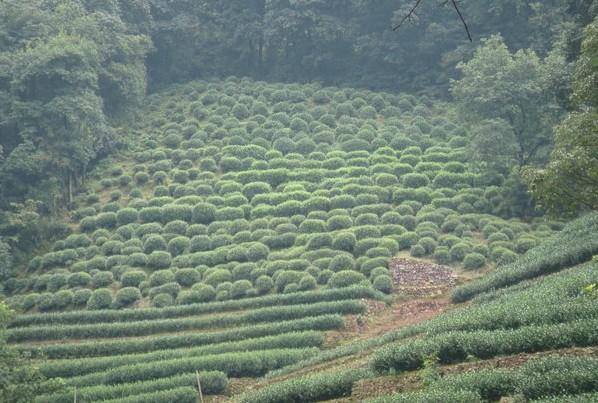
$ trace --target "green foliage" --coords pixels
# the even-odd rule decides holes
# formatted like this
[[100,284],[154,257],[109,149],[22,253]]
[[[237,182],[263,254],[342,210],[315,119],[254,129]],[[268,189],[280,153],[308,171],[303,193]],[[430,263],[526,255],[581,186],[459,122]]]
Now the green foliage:
[[351,369],[338,372],[325,372],[314,375],[310,375],[288,380],[273,384],[254,392],[249,392],[240,396],[240,401],[248,403],[257,401],[266,403],[273,402],[292,402],[319,401],[345,397],[351,395],[353,383],[357,380],[370,377],[369,371],[361,369]]
[[597,184],[595,179],[598,175],[598,161],[596,149],[598,143],[596,118],[598,103],[595,92],[591,88],[595,86],[598,75],[596,60],[598,53],[598,22],[595,20],[585,28],[580,58],[577,60],[573,83],[573,99],[577,106],[577,110],[568,114],[556,129],[555,146],[551,153],[549,163],[543,169],[528,169],[524,174],[534,196],[540,203],[542,207],[553,213],[563,213],[576,214],[581,210],[597,210]]

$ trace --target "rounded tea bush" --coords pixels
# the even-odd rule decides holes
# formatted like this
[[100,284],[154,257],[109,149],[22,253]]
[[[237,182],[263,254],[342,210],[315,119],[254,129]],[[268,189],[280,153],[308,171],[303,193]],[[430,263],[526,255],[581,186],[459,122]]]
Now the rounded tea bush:
[[149,279],[151,287],[154,287],[166,284],[166,283],[170,283],[175,281],[175,274],[170,270],[160,270],[153,273],[152,274]]
[[148,266],[155,269],[163,269],[169,267],[171,263],[171,257],[170,253],[162,251],[156,251],[151,253],[148,257]]
[[469,270],[473,270],[478,269],[484,266],[486,262],[486,258],[481,254],[474,252],[470,253],[468,253],[465,257],[463,261],[463,265],[465,269]]
[[110,290],[106,288],[100,288],[93,291],[91,296],[87,302],[87,309],[94,310],[105,309],[109,308],[112,304],[112,294]]
[[305,274],[300,280],[298,285],[298,289],[301,291],[314,290],[317,286],[317,282],[315,278],[311,275],[309,274]]
[[355,267],[355,262],[352,256],[345,254],[339,254],[332,258],[332,261],[330,262],[329,269],[333,271],[338,272],[345,270],[353,270]]
[[328,281],[327,284],[330,288],[342,288],[347,287],[358,284],[362,282],[369,282],[364,274],[351,270],[342,270],[344,271],[337,272],[333,274]]
[[354,233],[348,232],[340,232],[342,233],[335,234],[332,245],[333,249],[350,252],[354,252],[353,251],[357,243],[357,238]]
[[190,245],[190,241],[187,237],[183,236],[179,236],[172,239],[168,242],[167,248],[172,256],[177,256],[182,254]]
[[216,297],[216,291],[214,287],[210,285],[198,283],[193,286],[192,289],[196,295],[195,298],[200,302],[208,302],[213,301]]
[[391,278],[387,275],[379,275],[374,278],[373,285],[373,287],[377,290],[387,294],[391,294],[393,286]]
[[175,275],[175,279],[177,283],[184,287],[189,287],[197,283],[201,280],[201,275],[199,271],[195,269],[191,268],[185,268],[176,270]]
[[135,270],[131,271],[128,271],[122,274],[121,279],[121,283],[123,287],[139,287],[141,282],[145,281],[147,277],[146,273],[140,270]]
[[173,305],[174,301],[174,299],[170,294],[166,293],[158,293],[152,298],[151,303],[153,307],[161,308],[164,307]]
[[469,245],[465,243],[458,243],[456,244],[450,248],[450,252],[451,258],[454,261],[459,262],[463,261],[466,255],[471,252],[471,249]]
[[268,276],[266,275],[260,275],[255,281],[255,287],[258,293],[261,294],[265,294],[271,291],[274,286],[273,280]]
[[72,302],[74,306],[79,307],[85,305],[91,296],[93,292],[91,290],[87,289],[81,289],[74,292]]
[[234,282],[230,291],[230,294],[231,298],[236,299],[242,298],[246,296],[248,291],[252,289],[252,283],[248,280],[239,280]]
[[74,273],[69,276],[67,282],[69,287],[71,288],[80,287],[84,287],[88,286],[91,282],[92,278],[88,273],[82,272],[77,272],[79,273]]
[[141,293],[138,288],[134,287],[124,287],[119,290],[116,294],[114,303],[118,307],[124,307],[132,304],[136,302],[141,299]]

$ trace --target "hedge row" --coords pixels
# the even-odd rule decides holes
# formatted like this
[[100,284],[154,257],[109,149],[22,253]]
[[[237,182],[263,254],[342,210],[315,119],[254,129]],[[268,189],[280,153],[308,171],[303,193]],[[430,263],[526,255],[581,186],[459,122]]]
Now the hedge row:
[[313,304],[293,305],[278,307],[262,308],[238,314],[227,314],[216,316],[189,318],[168,319],[151,321],[141,321],[125,323],[76,325],[66,325],[22,328],[7,330],[7,340],[14,342],[53,340],[68,338],[110,338],[148,335],[163,332],[193,330],[228,327],[254,323],[296,319],[304,317],[315,316],[333,313],[346,314],[354,314],[363,313],[366,308],[365,304],[359,301],[351,300],[319,302]]
[[296,403],[311,402],[327,400],[350,396],[351,395],[353,383],[358,380],[369,377],[373,375],[369,370],[363,369],[350,369],[350,370],[319,373],[315,375],[309,375],[280,382],[269,385],[256,391],[245,393],[238,398],[241,403],[252,403],[256,402],[265,403],[277,403],[281,402],[290,403]]
[[28,354],[34,357],[43,357],[52,359],[109,356],[147,352],[168,349],[173,349],[187,347],[197,347],[220,343],[229,342],[293,332],[312,330],[330,330],[337,329],[343,326],[343,318],[339,315],[323,315],[294,320],[243,327],[228,330],[204,333],[194,333],[153,337],[129,340],[96,341],[68,344],[46,344],[35,347],[29,346],[17,346],[17,350]]
[[485,400],[498,400],[502,397],[518,394],[529,400],[566,394],[575,394],[598,391],[598,359],[586,357],[564,357],[554,356],[530,361],[518,368],[512,369],[488,369],[445,377],[431,385],[432,389],[447,390],[469,390],[477,393]]
[[589,262],[583,265],[552,274],[536,280],[506,289],[501,289],[478,298],[476,302],[465,309],[443,314],[426,323],[426,328],[429,333],[436,334],[444,332],[457,330],[462,331],[502,329],[517,328],[522,326],[559,323],[580,319],[598,319],[598,300],[589,298],[581,298],[578,291],[596,281],[596,273],[598,269],[598,262]]
[[278,295],[269,295],[260,297],[209,303],[200,303],[180,306],[160,308],[113,310],[81,311],[41,314],[19,315],[10,323],[9,328],[19,328],[28,326],[50,324],[84,324],[88,323],[95,324],[102,322],[125,322],[158,319],[174,318],[187,316],[274,306],[302,304],[349,299],[367,298],[388,301],[388,297],[377,291],[365,286],[356,286],[351,288],[309,291]]
[[382,373],[390,371],[406,371],[421,368],[426,357],[436,355],[441,363],[462,362],[469,356],[485,359],[499,355],[529,352],[545,351],[552,349],[576,346],[586,346],[598,343],[598,334],[595,330],[598,324],[598,320],[582,320],[552,325],[523,327],[513,330],[480,331],[474,332],[451,332],[428,338],[420,339],[404,344],[387,346],[376,353],[370,363],[372,368],[376,371]]
[[481,293],[491,290],[506,287],[520,282],[524,280],[533,278],[570,267],[590,260],[594,254],[598,253],[598,239],[595,235],[598,231],[598,213],[591,213],[569,224],[553,240],[544,242],[528,251],[525,255],[513,263],[505,265],[480,279],[468,284],[458,287],[453,293],[452,298],[454,302],[462,302],[468,300]]
[[448,403],[483,403],[483,401],[478,393],[470,391],[440,390],[431,390],[429,391],[423,391],[409,392],[368,400],[367,403]]
[[[138,395],[142,395],[184,387],[191,387],[195,388],[197,384],[197,377],[194,372],[187,374],[179,375],[171,377],[132,383],[125,383],[117,385],[101,385],[81,388],[77,388],[76,391],[78,401],[102,401],[112,399],[121,399],[125,397],[138,398]],[[200,372],[199,377],[202,388],[203,395],[213,395],[222,393],[226,390],[228,383],[228,379],[224,373],[217,371],[212,371],[208,372]],[[72,403],[75,391],[70,391],[57,394],[39,396],[35,401],[37,403]]]
[[179,388],[149,393],[136,395],[123,398],[119,398],[108,400],[104,400],[103,403],[170,403],[174,402],[181,403],[197,403],[198,393],[193,387],[181,387]]
[[318,331],[304,331],[244,340],[240,341],[228,342],[190,348],[170,349],[144,354],[130,354],[114,356],[93,358],[54,360],[43,363],[40,367],[41,373],[48,377],[70,377],[83,375],[89,373],[103,371],[121,366],[180,358],[195,357],[205,355],[218,354],[239,351],[251,351],[282,348],[318,347],[322,345],[323,337]]
[[189,373],[197,370],[206,371],[222,371],[229,377],[258,377],[270,370],[282,367],[293,363],[299,360],[317,354],[318,348],[305,348],[303,349],[277,349],[247,352],[238,352],[174,359],[157,362],[143,363],[118,367],[101,373],[95,373],[67,379],[68,384],[74,386],[88,386],[100,384],[113,384],[128,383],[174,376],[180,374]]

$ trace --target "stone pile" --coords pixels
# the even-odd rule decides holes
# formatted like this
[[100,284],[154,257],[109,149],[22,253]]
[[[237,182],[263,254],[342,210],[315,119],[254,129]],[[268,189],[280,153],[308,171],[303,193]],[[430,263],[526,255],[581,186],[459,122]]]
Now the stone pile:
[[438,295],[455,286],[455,275],[449,267],[418,260],[405,258],[393,258],[389,264],[389,268],[398,293],[418,297],[422,297]]

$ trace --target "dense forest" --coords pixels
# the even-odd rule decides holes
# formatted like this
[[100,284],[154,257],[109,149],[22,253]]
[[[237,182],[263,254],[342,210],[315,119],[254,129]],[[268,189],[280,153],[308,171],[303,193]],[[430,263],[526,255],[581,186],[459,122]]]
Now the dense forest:
[[[544,239],[561,224],[538,229],[537,219],[567,220],[598,209],[598,3],[594,0],[465,0],[461,1],[363,0],[1,0],[0,5],[0,283],[0,295],[25,294],[35,287],[15,285],[27,271],[44,269],[31,264],[33,256],[58,252],[56,244],[77,233],[117,227],[95,223],[85,231],[85,219],[123,210],[102,210],[99,204],[123,200],[104,176],[115,161],[168,162],[165,168],[147,168],[157,189],[150,189],[142,167],[127,176],[130,162],[123,162],[124,172],[112,174],[129,193],[129,205],[143,197],[178,197],[174,184],[186,185],[199,178],[218,190],[229,180],[249,185],[230,173],[266,169],[245,159],[267,160],[271,169],[342,169],[338,158],[351,162],[353,158],[378,158],[388,166],[361,173],[362,162],[355,160],[355,175],[376,178],[364,185],[382,188],[373,204],[401,205],[414,199],[418,204],[400,210],[400,214],[417,217],[428,206],[453,210],[465,224],[481,230],[484,224],[467,222],[466,214],[490,214],[505,225],[517,222],[526,239]],[[399,226],[419,237],[403,245],[399,240],[393,255],[406,248],[412,257],[433,256],[438,239],[400,221],[384,223]],[[504,259],[472,241],[456,264],[475,253],[480,266],[508,263],[531,248],[500,245],[508,250]],[[209,201],[211,208],[247,208],[236,218],[252,219],[260,195],[234,187],[246,202],[228,205],[226,200]],[[333,200],[335,184],[298,189]],[[269,192],[282,192],[285,179],[278,182],[264,175],[258,181]],[[240,156],[228,148],[259,146],[264,150]],[[32,394],[41,375],[28,369],[15,377],[31,377]],[[202,172],[180,181],[176,177],[179,168],[191,171],[196,167]],[[194,146],[201,150],[197,160],[176,154]],[[386,293],[391,276],[384,273],[376,290]],[[311,240],[289,242],[289,250],[310,246]],[[9,307],[0,304],[0,323],[9,321]],[[163,158],[145,155],[158,146],[166,148]],[[6,369],[21,359],[11,352],[6,354]],[[210,225],[188,211],[189,223]],[[450,224],[446,230],[462,237],[464,230]],[[174,257],[190,247],[181,239],[181,251],[168,251]],[[173,177],[171,183],[155,175],[164,171]],[[311,160],[292,165],[277,160]],[[506,229],[507,237],[496,242],[517,241]],[[309,208],[286,215],[309,215]],[[263,216],[286,216],[267,209]],[[302,179],[286,176],[289,186]],[[432,232],[445,228],[440,218]],[[146,249],[147,255],[167,247]],[[224,258],[213,266],[231,263]],[[154,207],[137,204],[136,210]],[[276,206],[278,198],[264,202]]]

